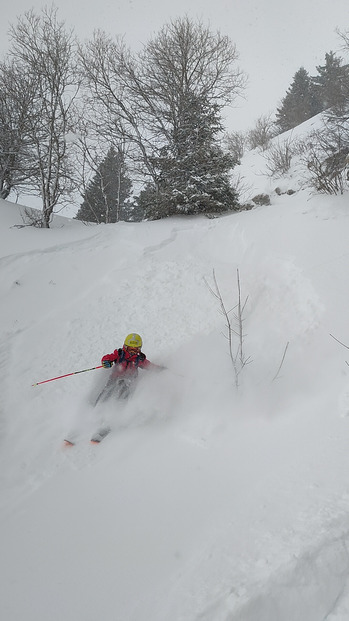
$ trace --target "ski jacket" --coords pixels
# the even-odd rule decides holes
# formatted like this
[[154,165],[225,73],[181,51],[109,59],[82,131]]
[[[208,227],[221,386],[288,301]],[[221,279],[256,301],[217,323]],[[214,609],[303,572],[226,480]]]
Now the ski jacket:
[[161,369],[162,367],[150,362],[146,357],[146,355],[142,352],[135,354],[130,354],[125,347],[114,350],[113,353],[104,355],[101,360],[102,364],[106,360],[114,363],[113,372],[117,375],[138,375],[138,368],[147,369]]

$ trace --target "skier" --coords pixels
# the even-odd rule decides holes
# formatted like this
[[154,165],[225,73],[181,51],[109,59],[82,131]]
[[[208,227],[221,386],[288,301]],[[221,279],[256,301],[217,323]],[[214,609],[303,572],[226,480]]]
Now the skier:
[[[154,364],[147,359],[145,354],[141,351],[142,345],[142,339],[140,335],[136,333],[130,333],[126,337],[122,348],[115,349],[113,353],[104,355],[101,360],[102,367],[106,369],[112,368],[110,376],[102,390],[94,401],[94,407],[99,403],[103,402],[113,396],[117,399],[127,399],[134,390],[139,368],[143,369],[160,371],[167,367]],[[109,426],[103,425],[91,438],[91,443],[98,443],[111,431]],[[65,445],[69,446],[74,444],[74,437],[65,438]]]
[[114,366],[111,376],[102,392],[97,399],[97,402],[101,398],[104,400],[109,397],[111,393],[117,391],[117,398],[128,398],[138,374],[138,368],[147,369],[160,370],[166,367],[157,365],[149,361],[141,350],[142,346],[142,339],[140,335],[136,333],[131,333],[126,336],[123,347],[115,350],[113,353],[104,355],[101,361],[103,368],[109,368]]
[[114,364],[118,365],[118,371],[117,375],[137,375],[137,371],[138,367],[143,368],[163,369],[164,367],[152,363],[147,359],[145,354],[141,351],[142,345],[142,339],[140,335],[135,333],[132,333],[126,336],[123,347],[121,349],[117,349],[111,354],[107,354],[102,357],[101,363],[104,368],[110,368]]

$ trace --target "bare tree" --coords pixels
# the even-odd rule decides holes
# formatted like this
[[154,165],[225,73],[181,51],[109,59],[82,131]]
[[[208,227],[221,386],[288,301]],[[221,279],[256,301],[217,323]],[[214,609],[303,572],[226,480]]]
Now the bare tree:
[[[133,158],[137,169],[141,171],[144,179],[151,180],[155,188],[159,185],[162,169],[171,158],[178,157],[183,149],[184,135],[193,120],[192,127],[197,126],[197,109],[208,110],[205,114],[212,124],[217,122],[219,112],[225,106],[230,104],[240,94],[244,84],[244,77],[236,66],[237,50],[230,40],[219,33],[213,33],[199,22],[195,23],[187,17],[173,21],[162,29],[158,35],[148,43],[137,57],[132,56],[120,37],[114,41],[101,32],[96,32],[93,39],[79,50],[82,75],[90,93],[90,106],[99,107],[101,124],[110,131],[121,132],[125,140],[133,149],[128,148],[128,156]],[[199,134],[202,129],[197,127],[191,138],[191,146],[195,149],[195,131]]]
[[248,132],[248,141],[250,149],[261,148],[262,151],[264,151],[268,148],[270,141],[276,134],[275,128],[275,124],[272,118],[271,114],[267,115],[263,115],[257,119],[255,127]]
[[75,164],[76,172],[80,193],[84,200],[88,202],[88,206],[96,222],[100,224],[101,220],[93,202],[89,200],[88,188],[93,176],[97,174],[102,160],[103,147],[97,143],[92,143],[88,138],[87,134],[79,134],[77,142],[77,150]]
[[125,144],[121,143],[116,145],[107,143],[100,140],[92,140],[90,135],[87,133],[79,135],[76,161],[77,175],[80,191],[83,201],[76,217],[81,220],[110,223],[124,219],[127,201],[131,193],[132,184],[127,175],[125,163]]
[[347,165],[349,150],[349,129],[348,124],[341,119],[335,120],[333,117],[330,121],[324,124],[323,128],[312,133],[308,138],[306,147],[303,154],[303,160],[307,167],[313,187],[320,193],[333,194],[343,194],[345,188],[347,184]]
[[232,157],[235,164],[240,164],[242,158],[244,154],[246,143],[246,133],[239,131],[236,131],[225,134],[224,139],[224,143],[225,147]]
[[53,211],[58,202],[72,191],[73,181],[69,161],[67,136],[73,128],[73,102],[77,92],[76,75],[74,68],[74,41],[72,33],[65,30],[64,23],[58,21],[56,8],[44,8],[39,16],[32,11],[26,12],[10,30],[10,35],[12,44],[9,55],[30,90],[32,97],[26,121],[26,131],[28,147],[30,151],[30,166],[32,173],[29,186],[30,191],[40,196],[42,201],[44,226],[48,228]]
[[5,61],[0,64],[0,198],[7,198],[12,190],[17,190],[30,179],[31,173],[28,158],[29,153],[28,146],[27,126],[30,108],[33,96],[33,91],[26,77],[16,67],[14,63]]
[[230,105],[241,92],[244,86],[244,76],[236,65],[238,54],[235,46],[228,37],[213,32],[199,21],[195,23],[187,17],[175,19],[164,27],[157,36],[146,45],[140,56],[140,67],[136,82],[137,99],[141,107],[148,131],[158,138],[161,146],[165,143],[172,144],[182,130],[182,119],[187,117],[188,102],[193,100],[201,101],[219,113],[225,106]]
[[136,102],[135,91],[137,85],[135,63],[122,38],[118,37],[114,40],[101,31],[96,31],[92,39],[83,46],[78,47],[80,73],[84,89],[84,110],[89,119],[88,128],[89,135],[95,142],[100,140],[115,144],[122,143],[127,145],[128,158],[134,162],[135,169],[142,173],[145,172],[153,178],[154,174],[154,167],[148,155],[149,151],[148,139],[144,132],[140,117],[140,110]]
[[271,145],[265,153],[265,157],[267,162],[266,166],[268,173],[272,178],[285,175],[289,171],[294,153],[294,147],[292,137],[290,137],[284,140],[280,139]]
[[[80,73],[84,84],[81,90],[83,115],[80,115],[74,140],[76,149],[75,165],[76,173],[80,194],[86,198],[86,190],[93,176],[99,173],[100,166],[111,147],[115,148],[119,155],[119,159],[122,164],[117,173],[120,183],[125,165],[135,178],[138,171],[136,159],[140,157],[137,148],[138,137],[133,140],[134,132],[132,128],[132,112],[127,120],[126,115],[119,114],[117,98],[113,98],[111,86],[108,82],[111,75],[107,76],[103,69],[101,77],[105,87],[98,87],[97,91],[100,95],[104,93],[105,97],[101,98],[96,96],[95,90],[96,84],[95,80],[88,71],[87,67],[91,68],[88,61],[89,55],[84,55],[81,59]],[[111,42],[99,32],[98,39],[93,39],[98,48]],[[101,53],[99,68],[101,70],[106,57]],[[119,207],[117,221],[121,212],[121,200],[119,195],[118,200]],[[96,57],[91,51],[91,56],[96,62]],[[83,63],[88,63],[84,69]],[[83,54],[82,48],[79,54]],[[108,45],[103,49],[106,51]],[[110,91],[107,95],[106,90]]]

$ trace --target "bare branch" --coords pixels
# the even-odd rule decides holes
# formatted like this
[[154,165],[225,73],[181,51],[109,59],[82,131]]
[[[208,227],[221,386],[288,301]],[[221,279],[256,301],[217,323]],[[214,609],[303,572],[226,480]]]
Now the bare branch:
[[[223,315],[226,321],[227,334],[223,335],[228,339],[229,355],[233,366],[234,372],[235,386],[237,390],[239,386],[239,377],[244,367],[251,362],[250,357],[246,358],[244,354],[243,346],[244,340],[243,325],[244,319],[243,314],[246,306],[247,298],[242,305],[241,296],[241,290],[239,270],[237,268],[237,278],[238,300],[237,304],[231,310],[227,310],[219,287],[214,268],[213,270],[213,279],[214,287],[211,287],[205,278],[204,279],[206,285],[213,296],[218,300],[221,314]],[[229,316],[231,312],[236,310],[234,317],[236,328],[234,328]],[[234,334],[238,339],[238,343],[235,353],[234,348],[233,338]]]
[[272,380],[273,381],[277,379],[279,375],[281,369],[285,359],[286,354],[289,344],[289,342],[288,341],[285,347],[281,361],[277,371],[275,375]]
[[349,346],[348,346],[341,342],[341,341],[331,334],[329,335],[340,344],[347,349],[349,349]]

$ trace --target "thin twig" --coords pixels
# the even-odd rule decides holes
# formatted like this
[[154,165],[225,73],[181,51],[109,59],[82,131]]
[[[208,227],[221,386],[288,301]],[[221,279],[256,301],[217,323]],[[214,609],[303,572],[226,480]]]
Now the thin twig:
[[273,381],[277,378],[284,362],[286,354],[289,344],[289,342],[288,341],[285,347],[284,351],[280,364],[276,373],[272,380]]
[[239,348],[237,353],[237,357],[239,354],[240,363],[242,369],[245,365],[248,360],[244,360],[243,351],[243,342],[244,338],[243,329],[243,313],[248,299],[248,295],[243,305],[241,305],[241,289],[240,282],[239,269],[237,269],[237,276],[238,298],[238,305],[237,303],[238,312],[236,318],[238,326],[238,330],[237,334],[239,338]]
[[330,333],[330,336],[340,344],[347,349],[349,349],[349,346],[348,346],[343,343],[338,339],[335,337]]
[[213,278],[215,286],[216,292],[216,296],[220,303],[222,313],[225,317],[227,324],[228,335],[229,351],[230,356],[234,368],[235,376],[235,380],[236,388],[238,385],[238,370],[236,364],[236,360],[233,353],[232,333],[235,331],[232,328],[230,320],[228,311],[226,309],[217,281],[215,271],[213,268]]
[[[221,314],[225,317],[226,322],[227,334],[223,334],[227,338],[229,345],[229,354],[233,365],[235,377],[235,385],[237,389],[239,386],[239,376],[245,365],[251,362],[250,357],[246,359],[244,358],[243,347],[244,336],[243,331],[243,324],[244,320],[243,315],[248,298],[248,296],[244,303],[241,302],[241,291],[239,271],[237,268],[237,271],[238,303],[233,308],[228,311],[225,306],[217,280],[214,268],[213,271],[213,277],[214,287],[211,287],[205,278],[204,279],[206,285],[211,293],[219,302]],[[234,355],[233,346],[233,335],[237,336],[239,343],[236,353]],[[236,331],[233,327],[229,315],[234,311],[234,318],[237,326]]]

